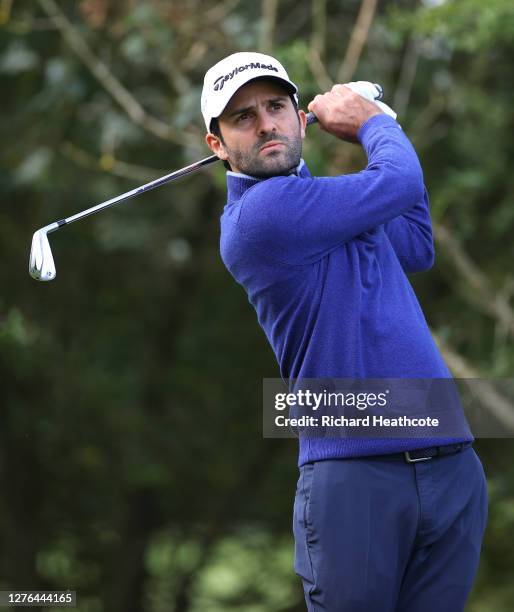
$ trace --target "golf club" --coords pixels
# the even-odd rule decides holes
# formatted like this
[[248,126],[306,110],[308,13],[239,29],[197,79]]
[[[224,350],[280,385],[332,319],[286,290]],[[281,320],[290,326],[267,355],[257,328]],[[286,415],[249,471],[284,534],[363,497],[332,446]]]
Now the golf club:
[[[215,154],[190,165],[159,178],[83,211],[45,226],[36,231],[33,236],[29,260],[29,274],[35,279],[41,281],[52,281],[56,275],[56,269],[48,238],[48,234],[57,230],[64,226],[119,203],[132,198],[189,174],[220,160]],[[382,87],[374,83],[375,93],[367,94],[360,93],[357,83],[353,90],[371,99],[380,100],[383,95]],[[310,111],[307,115],[307,125],[317,122],[317,117]]]
[[[180,178],[220,160],[215,154],[136,188],[90,208],[66,218],[57,221],[39,229],[33,235],[29,260],[29,273],[32,278],[41,281],[52,281],[56,275],[56,269],[49,241],[48,234],[57,230],[64,226],[139,195],[154,189],[169,182]],[[307,113],[307,126],[317,121],[313,113]]]

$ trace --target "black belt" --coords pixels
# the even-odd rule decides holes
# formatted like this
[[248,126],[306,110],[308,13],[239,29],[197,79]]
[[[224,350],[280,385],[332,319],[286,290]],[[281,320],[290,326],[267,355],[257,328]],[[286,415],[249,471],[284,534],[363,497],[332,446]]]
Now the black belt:
[[435,457],[453,454],[457,453],[471,446],[473,442],[464,442],[462,443],[425,448],[408,451],[394,455],[394,456],[403,458],[407,463],[414,463],[428,460]]

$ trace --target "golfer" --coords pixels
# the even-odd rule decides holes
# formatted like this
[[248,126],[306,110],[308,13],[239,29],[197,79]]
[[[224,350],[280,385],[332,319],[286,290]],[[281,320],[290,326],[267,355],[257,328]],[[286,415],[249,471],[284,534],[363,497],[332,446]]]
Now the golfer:
[[[298,90],[276,58],[256,53],[236,53],[220,61],[205,74],[201,108],[207,130],[206,143],[227,167],[228,200],[221,218],[221,256],[231,274],[244,288],[278,360],[284,379],[354,378],[433,379],[452,377],[434,342],[406,274],[430,269],[434,254],[427,194],[417,154],[397,122],[378,106],[342,84],[315,98],[308,106],[324,130],[340,140],[361,144],[368,157],[367,167],[359,173],[329,177],[312,177],[301,156],[307,116],[298,107]],[[462,612],[476,575],[487,516],[487,490],[483,467],[472,446],[473,438],[467,426],[451,438],[300,438],[299,477],[294,506],[295,570],[302,580],[309,612]]]

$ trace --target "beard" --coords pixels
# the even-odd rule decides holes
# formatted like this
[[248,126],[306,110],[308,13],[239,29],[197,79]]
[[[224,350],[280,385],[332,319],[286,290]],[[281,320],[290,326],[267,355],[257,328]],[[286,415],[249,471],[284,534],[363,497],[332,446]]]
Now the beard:
[[[264,136],[247,151],[229,148],[225,143],[225,148],[229,156],[229,163],[240,170],[241,173],[258,178],[266,178],[283,175],[287,175],[297,168],[301,158],[302,141],[299,127],[297,134],[290,138],[282,135],[274,134],[268,134]],[[285,144],[276,150],[272,150],[263,156],[259,150],[268,142],[275,141]]]

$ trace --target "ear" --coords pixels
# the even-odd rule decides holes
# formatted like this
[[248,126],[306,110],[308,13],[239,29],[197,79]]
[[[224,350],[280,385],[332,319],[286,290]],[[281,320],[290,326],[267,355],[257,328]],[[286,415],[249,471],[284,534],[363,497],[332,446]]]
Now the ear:
[[298,110],[298,114],[300,122],[301,132],[301,138],[304,139],[305,137],[305,133],[307,122],[307,118],[306,113],[302,110]]
[[211,133],[206,133],[205,140],[210,149],[214,152],[213,153],[223,160],[228,160],[228,155],[219,137],[218,137]]

